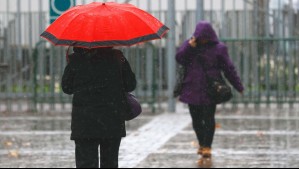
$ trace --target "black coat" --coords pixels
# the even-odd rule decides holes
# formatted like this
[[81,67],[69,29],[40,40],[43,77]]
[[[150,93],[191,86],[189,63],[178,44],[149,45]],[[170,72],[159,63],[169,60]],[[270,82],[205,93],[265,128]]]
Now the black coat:
[[122,115],[124,113],[125,107],[124,91],[131,92],[136,89],[136,80],[135,75],[132,71],[128,62],[121,51],[112,49],[97,49],[91,51],[83,50],[79,50],[70,56],[70,62],[65,69],[65,70],[62,80],[62,88],[65,93],[73,96],[72,125],[72,133],[71,140],[84,139],[115,138],[126,137],[125,121]]

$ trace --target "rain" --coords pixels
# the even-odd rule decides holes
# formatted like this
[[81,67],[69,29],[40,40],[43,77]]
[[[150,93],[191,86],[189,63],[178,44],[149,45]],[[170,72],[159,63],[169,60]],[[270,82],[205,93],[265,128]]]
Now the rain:
[[[72,13],[67,17],[75,20],[61,20],[62,16],[67,14],[75,6],[88,8],[94,2],[95,8],[104,10],[114,5],[108,0],[70,0],[64,1],[46,0],[0,0],[0,168],[74,168],[85,165],[93,165],[82,159],[94,153],[82,153],[81,145],[96,144],[99,156],[119,160],[111,163],[114,167],[125,168],[293,168],[299,168],[299,28],[299,0],[132,0],[110,0],[123,5],[108,20],[106,12],[103,16],[100,10],[89,11],[89,17]],[[125,17],[129,12],[117,13],[123,9],[132,8],[129,4],[141,9],[143,13],[133,22]],[[94,162],[95,167],[109,165],[102,158]],[[118,140],[121,140],[118,158],[111,152],[118,147]],[[115,52],[121,54],[120,60],[114,59]],[[96,21],[81,23],[96,16]],[[55,23],[59,23],[58,27],[53,28]],[[91,27],[88,31],[80,29]],[[72,39],[67,39],[67,32]]]

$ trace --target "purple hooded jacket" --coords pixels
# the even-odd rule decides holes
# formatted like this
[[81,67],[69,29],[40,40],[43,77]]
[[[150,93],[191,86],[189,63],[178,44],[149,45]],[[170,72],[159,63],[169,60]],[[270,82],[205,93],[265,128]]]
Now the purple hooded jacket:
[[[233,86],[234,88],[240,92],[244,92],[244,88],[234,66],[232,61],[229,56],[227,47],[222,43],[219,40],[215,32],[210,23],[206,22],[200,22],[197,26],[195,31],[194,36],[197,40],[197,47],[193,48],[189,43],[189,40],[184,42],[184,43],[179,50],[176,56],[177,62],[187,68],[187,72],[183,83],[183,87],[180,99],[182,102],[193,105],[215,105],[216,103],[209,96],[207,92],[208,88],[209,88],[205,73],[206,71],[210,78],[214,79],[218,79],[222,77],[221,73],[224,72],[224,75]],[[206,40],[209,42],[204,45],[198,43],[202,40]],[[204,69],[201,63],[203,60],[205,67]]]

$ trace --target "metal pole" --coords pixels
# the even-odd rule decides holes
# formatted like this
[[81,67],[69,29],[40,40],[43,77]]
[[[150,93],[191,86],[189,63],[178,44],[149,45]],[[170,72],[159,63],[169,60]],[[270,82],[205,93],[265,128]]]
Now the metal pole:
[[221,23],[222,27],[222,29],[221,33],[222,31],[221,36],[222,38],[226,38],[227,37],[227,33],[226,28],[227,30],[226,26],[227,22],[226,19],[227,17],[225,15],[225,0],[222,0],[221,2],[221,6],[222,20],[221,18],[222,22],[222,25]]
[[[17,45],[18,43],[17,54],[18,57],[17,62],[18,62],[17,65],[19,70],[19,77],[18,79],[19,83],[20,93],[23,93],[23,74],[22,70],[23,64],[22,65],[23,60],[22,55],[22,33],[21,16],[21,0],[18,0],[17,3],[17,30],[18,34],[17,41],[18,39]],[[21,99],[20,97],[20,102],[18,104],[18,111],[21,111],[22,107]]]
[[[233,25],[237,25],[237,15],[236,4],[236,0],[234,0],[233,3]],[[233,31],[233,37],[236,38],[238,37],[238,31],[237,26],[234,26],[232,27]]]
[[248,23],[247,19],[247,15],[248,9],[247,4],[245,1],[243,5],[244,12],[243,10],[243,24],[242,22],[243,26],[243,37],[246,39],[248,37],[247,26],[246,24]]
[[173,96],[173,93],[175,81],[175,69],[176,65],[174,57],[176,52],[176,40],[175,17],[175,5],[174,0],[168,0],[168,25],[171,31],[169,32],[168,37],[167,47],[168,67],[168,99],[169,97],[168,104],[168,111],[171,112],[175,112],[175,100]]
[[[277,42],[279,43],[278,48],[278,55],[280,63],[279,62],[278,73],[278,80],[279,84],[278,93],[278,104],[280,108],[281,106],[281,102],[282,98],[281,98],[283,94],[282,95],[283,87],[283,77],[282,79],[283,74],[279,68],[281,67],[280,64],[283,64],[282,58],[283,52],[282,52],[284,44],[282,43],[284,42]],[[283,37],[283,29],[284,31],[283,24],[282,0],[279,0],[278,3],[278,18],[279,22],[282,21],[282,23],[278,24],[278,37]]]
[[53,45],[50,49],[50,76],[51,80],[50,85],[50,90],[51,94],[50,99],[50,110],[55,110],[55,81],[56,83],[55,74],[55,69],[57,68],[54,68],[54,57],[55,57],[54,52],[55,48],[54,50]]
[[185,5],[184,3],[185,11],[186,13],[188,9],[188,4],[187,0],[185,0]]
[[[61,57],[57,60],[59,60],[60,66],[60,73],[58,74],[62,75],[65,67],[67,65],[66,63],[66,59],[65,59],[62,57]],[[67,97],[62,93],[64,92],[60,92],[60,103],[62,104],[61,108],[64,110],[66,107],[66,98],[69,98]],[[58,56],[64,56],[64,52],[65,52],[63,47],[60,47],[57,52],[58,54]],[[60,79],[62,79],[62,76],[60,76]]]
[[[33,48],[33,44],[32,33],[33,28],[32,23],[33,23],[32,18],[32,0],[29,0],[28,9],[29,7],[29,56],[32,56],[33,52],[32,53]],[[27,85],[31,87],[29,88],[33,88],[33,75],[32,77],[33,73],[33,69],[31,67],[30,69],[30,79],[31,79],[30,81],[31,83]],[[29,110],[33,110],[34,108],[34,106],[32,102],[30,103],[29,104]],[[30,65],[33,65],[33,59],[29,59]]]
[[[9,96],[8,93],[8,84],[7,86],[8,80],[8,67],[6,67],[4,74],[5,72],[5,76],[3,78],[4,82],[3,83],[4,86],[5,84],[4,97],[6,101],[4,103],[4,108],[5,106],[7,110],[8,105],[7,103],[8,103],[7,101]],[[9,51],[5,50],[8,46],[7,39],[8,37],[7,28],[4,28],[4,35],[3,33],[4,39],[3,45],[4,49],[4,60],[3,60],[6,65],[8,63],[7,54],[8,56],[8,52]],[[0,74],[1,72],[1,64],[0,66]]]
[[289,8],[288,12],[289,20],[289,37],[293,37],[294,33],[294,16],[295,10],[294,12],[294,7],[293,7],[294,5],[292,0],[289,0]]
[[142,58],[140,50],[140,46],[138,44],[135,50],[136,54],[136,78],[138,83],[136,84],[138,84],[136,92],[137,97],[138,95],[139,97],[142,92],[141,90],[142,88],[140,84],[141,84],[141,78],[140,73],[141,75],[140,71],[141,73],[141,58]]
[[127,0],[123,3],[128,3],[132,0]]
[[[289,66],[289,92],[288,97],[290,98],[291,102],[290,101],[290,106],[293,107],[294,93],[295,88],[294,85],[295,84],[294,79],[294,65],[295,61],[294,56],[292,51],[297,47],[294,46],[294,42],[289,42],[290,49],[288,49],[288,53],[289,59],[288,58]],[[289,37],[293,37],[294,36],[294,32],[293,28],[294,24],[294,14],[293,1],[291,0],[289,0],[289,8],[291,9],[287,10],[290,12],[288,13],[289,19]]]
[[148,2],[147,0],[148,12],[151,13],[152,11],[152,4],[150,0]]
[[[253,63],[251,64],[256,66],[253,67],[254,70],[253,71],[254,78],[253,79],[253,85],[255,89],[251,91],[252,94],[254,90],[254,96],[255,108],[257,109],[259,105],[261,96],[260,98],[259,81],[259,60],[258,53],[256,49],[258,49],[258,46],[259,42],[255,42],[254,40],[252,50]],[[259,15],[258,8],[258,0],[255,0],[254,3],[253,24],[254,22],[254,34],[258,34],[259,30],[259,27],[258,22],[259,24],[258,15]]]
[[152,46],[149,44],[147,44],[146,47],[146,60],[145,58],[146,62],[146,83],[148,87],[147,89],[146,96],[147,98],[151,98],[151,95],[154,89],[152,88],[153,80],[154,76],[153,78],[153,71],[154,67],[153,58],[154,55]]
[[213,23],[213,0],[210,0],[210,5],[209,3],[210,8],[209,11],[210,9],[209,14],[209,18],[211,23]]
[[[44,96],[45,90],[45,85],[44,81],[45,69],[44,61],[45,53],[45,47],[43,43],[42,43],[40,48],[38,48],[38,53],[39,55],[37,56],[38,58],[39,74],[38,72],[39,78],[39,86],[41,93],[37,93],[36,97],[37,101],[40,96],[41,100],[41,105],[40,103],[41,112],[45,111],[44,110],[44,106],[43,101],[45,94]],[[39,34],[43,32],[44,30],[44,25],[43,4],[43,0],[40,0],[39,3]]]
[[190,15],[190,12],[188,10],[188,4],[187,0],[185,0],[185,3],[184,8],[185,6],[184,13],[184,17],[185,19],[183,19],[182,24],[182,29],[183,27],[182,34],[183,36],[181,37],[180,42],[180,43],[184,40],[188,38],[189,38],[190,34],[189,31],[191,27],[190,24],[187,23],[191,21],[187,21],[190,19],[187,19]]
[[7,63],[11,66],[8,68],[7,79],[7,88],[8,86],[7,93],[7,111],[10,112],[11,112],[12,108],[12,74],[12,69],[13,71],[12,64],[11,49],[11,43],[12,39],[11,38],[11,34],[12,30],[9,28],[11,27],[10,20],[10,1],[7,0],[7,34],[7,49],[6,47],[7,53]]
[[[148,87],[146,92],[146,96],[147,98],[151,98],[151,93],[153,92],[150,92],[154,89],[152,87],[153,77],[153,58],[152,60],[153,54],[152,49],[150,45],[151,44],[147,44],[146,51],[145,50],[146,54],[146,83]],[[147,12],[151,13],[151,1],[147,1]],[[150,103],[151,105],[151,100]]]
[[[149,43],[146,51],[147,55],[146,54],[147,60],[147,72],[148,86],[150,86],[150,89],[148,89],[148,92],[150,92],[150,95],[148,95],[150,99],[150,103],[152,110],[153,113],[155,113],[155,94],[156,90],[155,83],[154,81],[156,77],[155,76],[155,71],[154,67],[155,63],[155,51],[154,46],[150,43]],[[152,1],[147,1],[147,6],[149,14],[150,13],[152,13]]]
[[[244,42],[243,45],[244,50],[243,51],[243,64],[242,68],[244,72],[243,73],[243,80],[244,84],[246,87],[249,86],[249,63],[248,65],[249,61],[248,47],[249,45],[247,44],[251,42]],[[244,2],[244,7],[243,24],[243,32],[245,40],[249,35],[247,27],[248,25],[248,20],[247,22],[248,14],[248,7],[246,2]],[[246,102],[245,106],[247,107],[248,105]],[[242,101],[244,101],[244,97],[243,96]]]
[[[265,49],[265,53],[267,54],[267,59],[266,70],[265,75],[266,73],[266,86],[267,94],[266,92],[267,97],[267,101],[268,107],[270,104],[271,84],[270,80],[271,82],[270,72],[271,70],[270,66],[271,62],[270,47],[269,41],[267,41],[267,45],[264,45]],[[265,17],[264,19],[265,31],[265,35],[268,39],[269,37],[269,31],[270,27],[269,16],[269,2],[270,1],[266,0],[263,3],[264,7],[264,12],[265,10],[264,17]]]
[[[288,85],[287,83],[288,73],[286,68],[283,73],[283,83],[284,81],[283,88],[283,100],[281,101],[286,102],[287,100],[288,94],[287,89]],[[287,45],[288,45],[285,40],[281,43],[283,43],[283,66],[285,69],[288,65],[287,61],[289,56],[288,57],[287,48],[288,48]],[[283,23],[283,38],[286,38],[287,35],[286,34],[287,26],[286,28],[287,23],[286,19],[287,19],[286,13],[284,12],[287,8],[282,5],[283,7],[282,11]],[[282,3],[284,4],[284,0]]]
[[200,21],[204,20],[204,0],[197,0],[196,3],[197,10],[196,13],[196,23]]
[[[158,43],[159,47],[159,72],[158,89],[159,96],[158,99],[158,106],[159,110],[161,109],[161,105],[162,99],[161,99],[163,95],[162,96],[163,88],[163,65],[162,67],[163,63],[163,54],[162,41],[161,39]],[[161,20],[162,19],[161,16],[162,9],[161,4],[161,0],[159,0],[159,5],[158,10],[159,8],[158,17]]]
[[43,0],[39,0],[39,5],[38,3],[39,7],[39,34],[40,34],[45,30],[43,29],[44,27],[43,23],[44,25],[43,11]]
[[[243,58],[244,74],[244,84],[245,86],[249,86],[250,79],[249,72],[250,71],[249,68],[249,50],[248,50],[250,45],[248,44],[251,42],[245,42],[244,45],[244,54]],[[249,28],[248,30],[247,28],[249,24],[247,20],[248,20],[248,7],[246,1],[244,4],[244,29],[245,39],[249,37],[247,36],[250,36]],[[244,102],[244,97],[242,97],[242,101]],[[246,103],[245,106],[248,106],[248,103]],[[245,95],[246,97],[246,94]]]

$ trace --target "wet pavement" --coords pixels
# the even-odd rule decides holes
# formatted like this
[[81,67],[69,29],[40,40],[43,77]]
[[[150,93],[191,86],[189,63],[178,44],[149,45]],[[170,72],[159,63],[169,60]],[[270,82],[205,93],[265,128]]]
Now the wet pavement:
[[[148,115],[144,115],[133,121],[127,124],[128,132],[128,136],[123,140],[120,152],[120,167],[137,168],[218,168],[222,167],[229,168],[233,167],[252,168],[270,167],[284,168],[288,167],[293,168],[299,168],[299,109],[293,109],[285,108],[281,109],[275,108],[262,108],[258,110],[251,108],[241,107],[232,109],[232,108],[219,107],[217,115],[217,128],[213,150],[213,159],[208,159],[200,160],[200,156],[196,155],[197,147],[196,138],[191,125],[191,120],[186,107],[180,106],[177,114],[173,114],[167,113],[154,116]],[[25,116],[0,116],[0,168],[21,168],[35,168],[39,167],[44,168],[74,168],[74,143],[69,140],[70,132],[70,118],[68,115],[50,116],[27,115]]]

